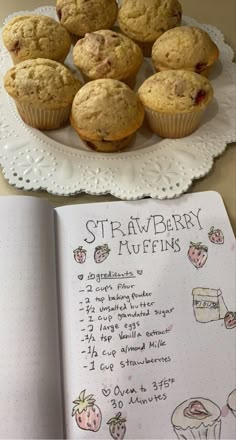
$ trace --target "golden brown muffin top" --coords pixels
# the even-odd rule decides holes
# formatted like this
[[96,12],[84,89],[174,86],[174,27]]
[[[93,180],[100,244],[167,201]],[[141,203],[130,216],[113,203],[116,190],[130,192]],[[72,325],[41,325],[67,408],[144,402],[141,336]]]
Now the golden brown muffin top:
[[4,80],[4,86],[9,95],[22,103],[36,105],[49,108],[60,108],[72,102],[75,95],[81,86],[79,82],[65,66],[53,60],[43,59],[38,58],[30,60],[24,61],[11,68],[5,75]]
[[137,44],[127,37],[123,35],[110,30],[101,30],[96,32],[86,34],[84,38],[79,40],[78,41],[74,48],[73,53],[74,64],[86,75],[91,79],[106,78],[112,78],[120,80],[125,79],[133,73],[135,74],[141,66],[143,59],[142,51]]
[[182,17],[182,8],[178,0],[124,0],[118,13],[118,22],[121,30],[124,34],[137,41],[144,42],[153,42],[162,34],[169,29],[179,25]]
[[155,67],[161,70],[164,69],[181,69],[195,71],[198,73],[210,66],[219,57],[219,50],[208,34],[208,33],[201,29],[196,27],[186,26],[181,26],[169,30],[159,37],[154,44],[152,50],[152,57]]
[[4,44],[7,49],[19,58],[19,61],[35,58],[45,58],[57,60],[61,59],[69,52],[71,44],[71,39],[69,34],[64,27],[60,25],[57,21],[50,17],[42,15],[23,15],[12,18],[6,25],[3,30],[2,35]]
[[95,140],[116,140],[125,138],[137,130],[142,124],[144,116],[144,112],[143,107],[137,95],[126,85],[119,81],[111,79],[99,79],[88,83],[79,90],[75,97],[72,105],[71,122],[74,127],[76,126],[76,131],[83,137]]
[[62,25],[71,33],[80,36],[84,36],[88,32],[92,32],[101,29],[110,29],[115,22],[117,17],[118,7],[116,1],[117,0],[57,0],[56,5],[56,9],[58,17]]
[[180,112],[186,112],[203,109],[211,100],[213,96],[213,89],[208,79],[199,74],[182,70],[167,70],[155,74],[148,78],[141,86],[138,91],[138,93],[143,105],[155,111],[162,112],[169,112],[173,113]]

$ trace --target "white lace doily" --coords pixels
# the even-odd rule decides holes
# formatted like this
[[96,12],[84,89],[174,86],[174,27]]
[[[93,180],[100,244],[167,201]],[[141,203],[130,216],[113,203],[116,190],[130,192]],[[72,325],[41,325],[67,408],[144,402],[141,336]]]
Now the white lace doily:
[[[200,24],[190,17],[183,17],[183,23],[197,26],[207,31],[220,49],[220,57],[210,77],[215,91],[215,98],[206,112],[200,127],[197,131],[188,137],[176,140],[162,139],[151,133],[145,126],[140,130],[134,143],[124,152],[110,154],[93,152],[86,147],[70,126],[62,129],[48,132],[41,132],[24,124],[18,115],[14,103],[4,90],[2,77],[12,64],[10,57],[0,39],[0,162],[5,178],[14,186],[27,190],[36,190],[43,189],[51,193],[61,195],[70,195],[81,192],[98,195],[109,193],[121,199],[136,199],[148,196],[161,199],[177,197],[188,189],[193,180],[206,175],[212,167],[213,159],[223,153],[228,143],[236,141],[236,66],[233,62],[233,51],[224,41],[222,33],[213,26]],[[14,15],[36,13],[47,15],[56,18],[55,7],[42,7],[35,10],[12,14],[5,22]],[[138,78],[137,86],[148,76],[154,72],[149,59],[145,60]],[[67,65],[74,69],[70,54],[67,59]]]

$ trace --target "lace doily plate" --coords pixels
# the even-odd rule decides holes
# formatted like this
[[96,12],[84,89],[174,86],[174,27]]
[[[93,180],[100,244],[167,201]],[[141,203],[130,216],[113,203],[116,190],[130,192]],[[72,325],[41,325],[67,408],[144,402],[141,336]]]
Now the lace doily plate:
[[[19,117],[14,104],[5,91],[3,85],[3,76],[13,63],[0,38],[0,162],[5,178],[13,185],[24,190],[36,190],[43,189],[56,195],[70,195],[81,192],[98,195],[109,193],[119,198],[128,200],[141,198],[148,196],[161,199],[177,197],[188,189],[193,180],[204,176],[211,170],[214,158],[222,154],[228,143],[236,141],[236,71],[236,66],[233,62],[233,51],[224,41],[222,33],[213,26],[200,24],[192,18],[183,17],[183,23],[197,26],[207,31],[220,49],[220,57],[210,77],[215,91],[214,100],[206,112],[200,127],[197,131],[188,137],[176,140],[163,139],[151,133],[145,126],[139,131],[135,141],[127,150],[115,154],[97,153],[89,150],[79,138],[70,126],[49,132],[41,132],[26,125]],[[25,11],[13,14],[5,20],[4,24],[14,15],[34,13],[43,14],[56,18],[55,7],[41,7],[33,11]],[[148,76],[154,73],[150,60],[146,58],[137,80],[136,88]],[[75,72],[70,53],[65,63]]]

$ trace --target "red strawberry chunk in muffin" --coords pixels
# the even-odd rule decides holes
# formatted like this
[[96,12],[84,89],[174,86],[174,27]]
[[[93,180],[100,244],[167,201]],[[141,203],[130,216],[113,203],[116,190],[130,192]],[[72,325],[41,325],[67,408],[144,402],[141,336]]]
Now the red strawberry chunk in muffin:
[[204,100],[206,96],[206,92],[203,90],[199,90],[199,91],[195,97],[195,104],[197,105],[201,104]]

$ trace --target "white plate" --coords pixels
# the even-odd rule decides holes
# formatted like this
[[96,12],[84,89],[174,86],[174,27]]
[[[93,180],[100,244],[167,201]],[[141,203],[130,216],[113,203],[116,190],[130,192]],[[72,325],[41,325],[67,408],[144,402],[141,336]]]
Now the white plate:
[[[233,62],[233,51],[224,41],[222,33],[213,26],[200,24],[190,17],[183,17],[183,23],[197,26],[207,31],[220,49],[220,57],[210,78],[215,91],[215,98],[206,112],[200,128],[190,136],[178,140],[162,139],[151,133],[145,126],[139,131],[135,141],[127,150],[114,154],[96,153],[87,148],[70,126],[65,128],[48,132],[41,132],[26,125],[19,117],[14,104],[5,91],[2,82],[5,72],[13,65],[1,39],[0,44],[0,161],[5,178],[14,186],[27,190],[36,190],[43,189],[51,193],[61,195],[70,195],[81,192],[98,195],[109,193],[121,199],[138,199],[147,196],[160,199],[177,197],[188,189],[193,180],[206,175],[213,165],[213,159],[223,153],[228,143],[236,141],[236,66]],[[43,14],[56,18],[55,7],[41,7],[33,11],[25,11],[13,14],[5,20],[5,24],[14,15],[34,13]],[[145,78],[154,72],[149,59],[145,59],[137,81],[137,87]],[[75,71],[70,53],[66,63]]]

